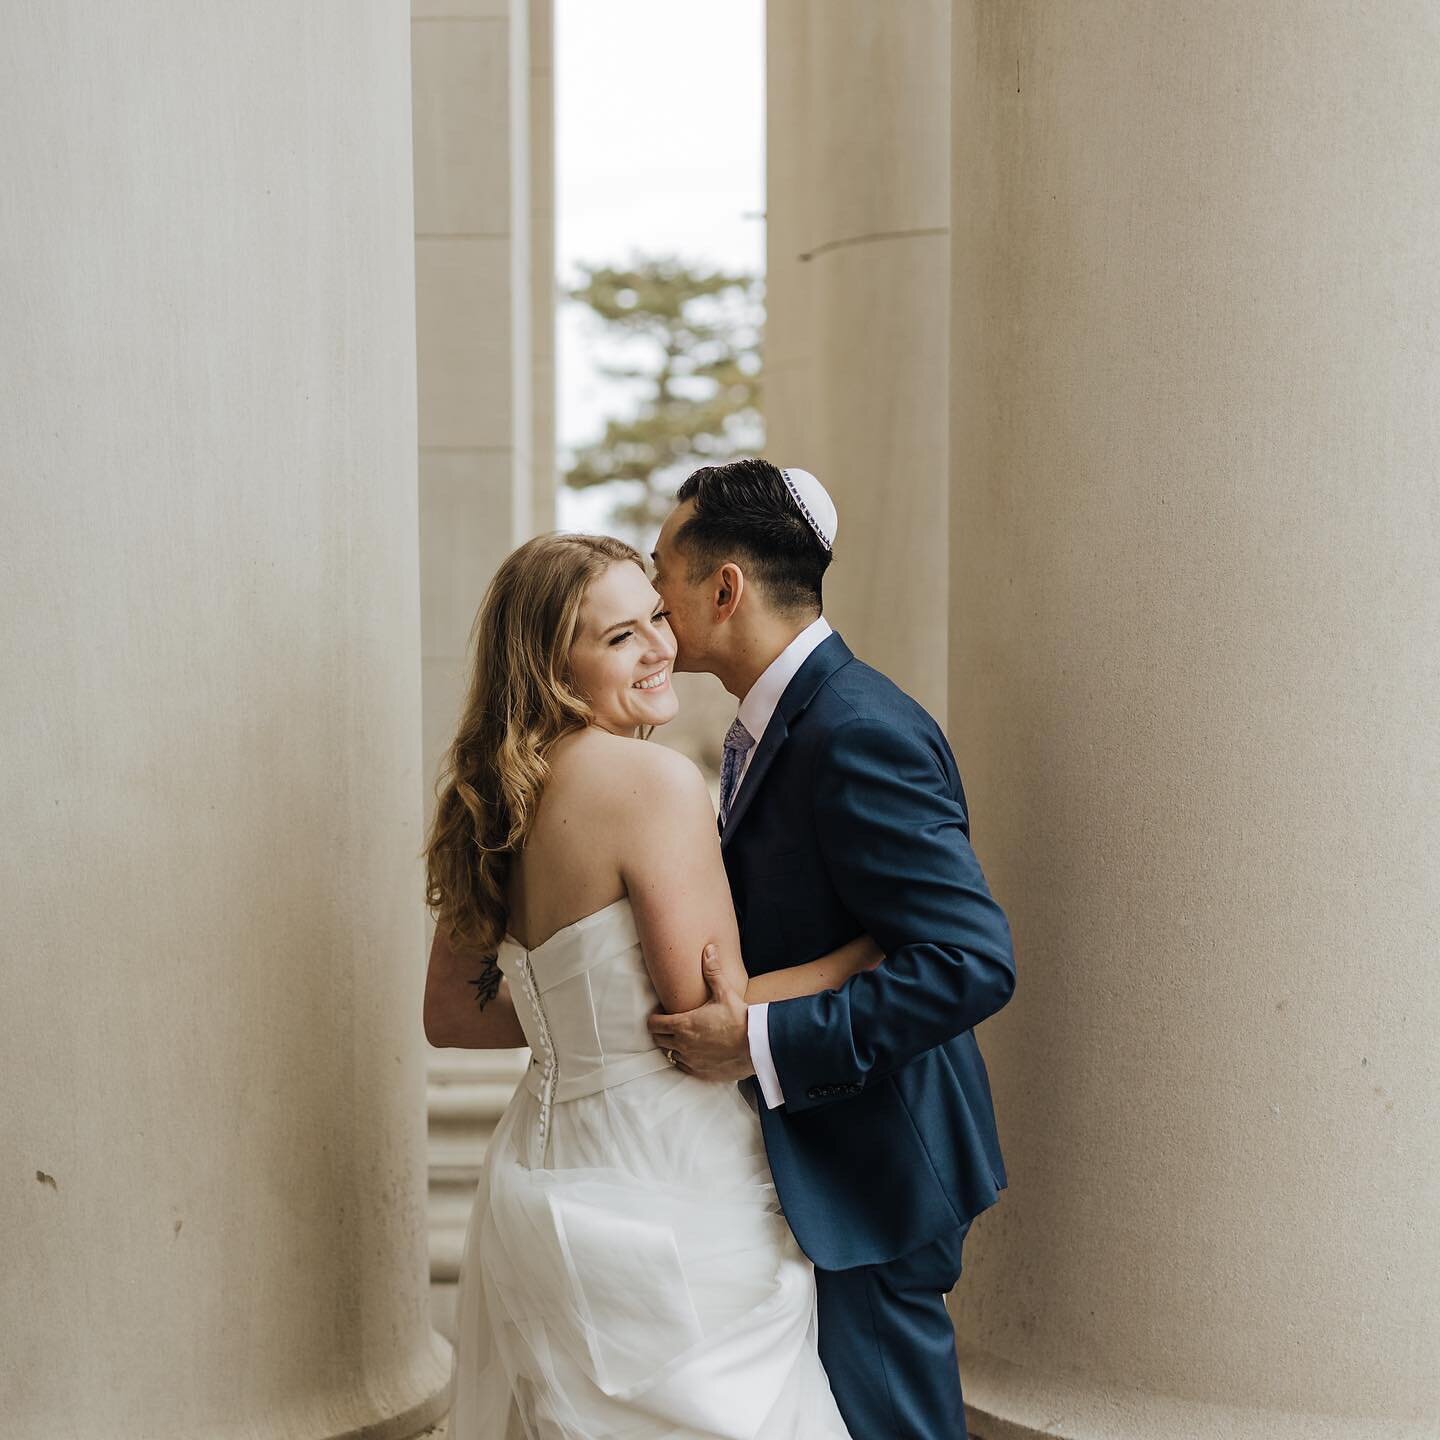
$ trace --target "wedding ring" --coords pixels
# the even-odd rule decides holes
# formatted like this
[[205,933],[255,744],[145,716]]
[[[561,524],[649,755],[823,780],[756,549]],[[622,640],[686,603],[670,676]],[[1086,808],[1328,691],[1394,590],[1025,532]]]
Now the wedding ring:
[[677,1064],[677,1057],[674,1049],[665,1049],[664,1054],[667,1061],[672,1066]]

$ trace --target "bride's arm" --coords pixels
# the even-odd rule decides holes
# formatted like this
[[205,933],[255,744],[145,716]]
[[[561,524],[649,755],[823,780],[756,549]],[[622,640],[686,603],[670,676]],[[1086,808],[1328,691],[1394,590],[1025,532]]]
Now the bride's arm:
[[863,934],[851,942],[815,960],[750,978],[743,988],[746,1004],[785,1000],[837,988],[858,971],[876,968],[885,954],[868,935]]
[[494,957],[452,946],[444,926],[437,924],[427,972],[423,1005],[423,1025],[427,1040],[436,1047],[477,1048],[521,1048],[528,1044],[511,1000],[508,983],[500,973]]
[[616,847],[616,862],[634,914],[646,966],[665,1012],[678,1013],[703,1005],[708,993],[700,965],[706,943],[715,942],[721,964],[739,990],[745,983],[735,915],[708,790],[699,769],[684,756],[652,743],[635,742],[619,752],[607,780],[605,833]]

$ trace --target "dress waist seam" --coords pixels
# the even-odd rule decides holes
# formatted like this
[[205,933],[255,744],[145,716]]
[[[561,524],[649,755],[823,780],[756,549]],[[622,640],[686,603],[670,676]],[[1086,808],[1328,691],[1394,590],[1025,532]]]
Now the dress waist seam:
[[[597,1093],[643,1075],[671,1068],[661,1049],[653,1049],[636,1053],[604,1064],[580,1075],[570,1076],[560,1075],[553,1094],[553,1103],[561,1103]],[[533,1059],[521,1082],[530,1093],[543,1101],[543,1066]]]

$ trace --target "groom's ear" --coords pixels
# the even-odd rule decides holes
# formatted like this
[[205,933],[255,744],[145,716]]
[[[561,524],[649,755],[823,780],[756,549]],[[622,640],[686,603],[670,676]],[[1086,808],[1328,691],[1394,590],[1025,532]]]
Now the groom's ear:
[[722,622],[732,617],[738,607],[745,588],[745,578],[739,567],[731,562],[725,562],[717,572],[714,603],[716,622]]

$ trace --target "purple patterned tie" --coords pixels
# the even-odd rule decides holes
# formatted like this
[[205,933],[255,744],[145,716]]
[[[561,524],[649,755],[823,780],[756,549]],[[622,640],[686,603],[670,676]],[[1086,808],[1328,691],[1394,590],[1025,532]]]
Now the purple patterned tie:
[[744,757],[755,744],[755,740],[737,717],[725,735],[720,780],[720,806],[719,813],[722,830],[727,822],[729,813],[739,782]]

